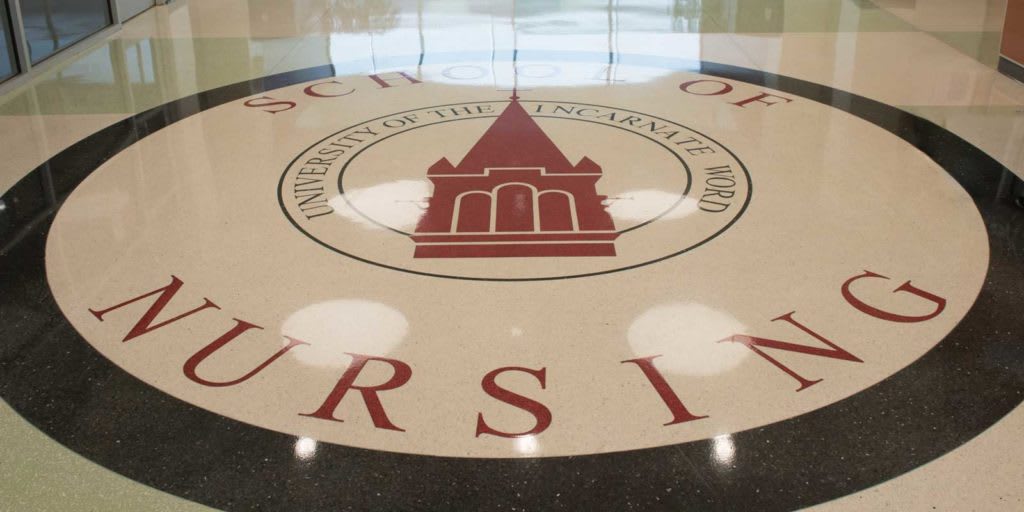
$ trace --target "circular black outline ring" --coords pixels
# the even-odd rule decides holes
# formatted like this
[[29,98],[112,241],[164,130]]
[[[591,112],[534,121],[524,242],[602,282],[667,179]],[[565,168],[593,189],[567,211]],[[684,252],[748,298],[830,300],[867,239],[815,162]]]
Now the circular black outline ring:
[[[341,133],[367,123],[388,117],[429,108],[493,102],[471,102],[431,106],[389,114],[361,122],[326,136],[305,149],[288,164],[278,183],[277,195],[280,208],[294,228],[312,241],[334,252],[358,261],[391,270],[429,277],[471,281],[514,282],[529,282],[584,278],[626,271],[665,261],[707,244],[731,228],[746,212],[753,196],[753,185],[748,168],[731,149],[703,133],[680,123],[640,112],[617,107],[566,101],[565,103],[612,109],[646,115],[651,118],[671,123],[680,126],[713,142],[727,152],[740,166],[747,183],[747,193],[743,203],[734,217],[710,236],[684,249],[650,260],[626,266],[595,272],[557,276],[518,278],[495,278],[471,276],[459,276],[419,271],[378,262],[344,251],[331,245],[306,231],[289,213],[283,198],[284,183],[289,171],[304,154],[317,145]],[[688,180],[686,189],[674,208],[686,198],[692,188],[693,178],[689,165],[680,157],[664,145],[642,134],[636,134],[660,144],[674,154],[684,166]],[[670,211],[671,208],[656,217],[643,223],[620,232],[624,233],[636,229],[656,220]],[[380,140],[361,148],[351,159]],[[344,174],[344,167],[339,176],[339,190],[343,193],[340,181]],[[387,229],[406,235],[409,234],[381,225]],[[527,100],[531,101],[546,101],[558,103],[552,100]],[[372,222],[377,223],[372,218],[366,217]],[[399,135],[407,131],[391,135]]]
[[[0,395],[23,417],[57,441],[98,464],[152,487],[221,509],[361,510],[385,505],[396,510],[435,509],[473,510],[517,507],[580,510],[790,510],[848,495],[916,468],[971,440],[1019,405],[1024,397],[1024,317],[1019,316],[1024,269],[1024,213],[1001,195],[1000,180],[1010,172],[986,154],[938,125],[879,102],[802,80],[727,65],[673,61],[674,69],[761,85],[835,107],[880,126],[924,152],[946,170],[971,196],[989,229],[990,255],[987,279],[975,303],[955,329],[920,359],[862,392],[803,415],[731,435],[736,451],[732,464],[716,464],[712,439],[610,454],[532,459],[466,459],[410,455],[322,444],[314,457],[301,461],[293,456],[295,437],[234,421],[164,394],[122,370],[94,350],[60,313],[46,282],[44,259],[46,234],[63,197],[103,162],[148,134],[200,111],[264,91],[336,75],[332,65],[295,71],[211,90],[132,116],[70,146],[28,175],[1,198],[11,216],[0,221],[5,231],[0,260]],[[619,62],[650,62],[653,57],[622,54]],[[604,58],[571,51],[566,58]]]
[[[692,184],[692,173],[689,166],[684,159],[665,145],[641,133],[633,132],[620,126],[608,125],[584,119],[564,118],[548,115],[535,115],[530,117],[564,120],[591,123],[606,127],[619,129],[645,138],[658,144],[668,151],[680,162],[687,177],[687,185],[676,202],[659,214],[638,224],[615,232],[621,234],[641,228],[663,217],[680,205],[689,194]],[[355,153],[345,164],[339,172],[338,189],[348,206],[372,223],[378,226],[404,236],[412,236],[413,234],[398,229],[378,221],[360,210],[345,198],[345,190],[343,184],[343,180],[347,172],[348,167],[360,154],[376,144],[388,138],[401,135],[420,127],[416,127],[386,136],[367,145]],[[479,119],[498,118],[497,114],[470,118],[455,119],[442,121],[421,126],[423,127],[452,122]],[[315,146],[310,146],[303,154],[307,152]],[[524,103],[536,100],[523,100]],[[333,136],[343,132],[336,132]],[[556,102],[560,103],[571,103],[569,102]]]

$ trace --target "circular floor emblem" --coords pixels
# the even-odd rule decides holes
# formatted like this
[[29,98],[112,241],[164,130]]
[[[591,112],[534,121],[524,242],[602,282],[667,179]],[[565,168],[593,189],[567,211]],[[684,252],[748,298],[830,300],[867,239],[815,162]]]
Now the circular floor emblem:
[[[111,159],[71,195],[54,222],[46,251],[50,285],[69,319],[96,348],[129,372],[190,403],[256,425],[332,443],[408,453],[473,457],[555,456],[609,452],[692,441],[766,425],[823,407],[875,384],[920,357],[947,334],[973,303],[988,267],[984,228],[970,198],[930,158],[874,125],[821,104],[760,87],[683,72],[651,84],[563,89],[532,87],[520,97],[397,74],[381,87],[371,76],[300,83],[260,95],[295,106],[283,111],[252,99],[222,105],[165,128]],[[167,154],[202,128],[214,126],[218,135],[200,156]],[[393,270],[463,279],[428,279]],[[143,161],[146,179],[132,180]],[[943,237],[923,235],[941,225]]]
[[[994,286],[1014,286],[1020,263],[985,232],[1009,233],[1021,215],[988,198],[975,202],[958,182],[970,181],[972,193],[993,196],[1000,166],[945,130],[880,104],[822,86],[709,63],[699,73],[672,61],[655,72],[650,57],[623,58],[614,81],[592,81],[606,66],[601,54],[544,77],[521,77],[516,89],[488,78],[466,82],[451,67],[490,66],[486,61],[423,65],[415,70],[336,76],[333,68],[306,70],[225,88],[129,119],[77,144],[31,177],[46,180],[52,168],[83,177],[54,216],[33,218],[24,238],[1,262],[38,262],[4,281],[4,293],[60,319],[43,341],[21,322],[0,325],[17,365],[0,377],[4,399],[50,434],[137,479],[219,506],[254,506],[264,486],[292,479],[298,470],[318,489],[380,489],[380,474],[402,488],[433,490],[422,479],[449,479],[438,491],[472,485],[489,505],[516,493],[503,482],[544,481],[576,503],[608,499],[597,508],[629,508],[617,498],[647,496],[650,489],[670,489],[643,502],[698,507],[711,492],[739,508],[795,508],[867,487],[939,456],[988,426],[1019,402],[1019,369],[990,362],[1024,360],[1004,336],[1024,329]],[[197,476],[196,464],[261,468],[259,477],[224,469],[225,485],[240,492],[227,499],[201,485],[152,475],[152,466]],[[85,392],[112,420],[85,424],[59,399]],[[339,492],[295,508],[365,508],[356,496]],[[195,439],[205,442],[154,446],[148,439]],[[210,445],[222,446],[231,459],[210,460]],[[792,468],[814,484],[794,488]],[[298,465],[263,463],[294,455]],[[134,461],[111,454],[153,453]],[[5,204],[31,204],[5,195]]]
[[716,141],[677,122],[625,109],[561,101],[542,101],[513,98],[508,101],[457,103],[396,113],[350,126],[314,144],[293,161],[280,181],[281,206],[297,228],[325,246],[353,258],[394,269],[435,276],[472,279],[529,280],[588,276],[637,267],[678,255],[719,235],[743,213],[750,198],[750,176],[735,155]]

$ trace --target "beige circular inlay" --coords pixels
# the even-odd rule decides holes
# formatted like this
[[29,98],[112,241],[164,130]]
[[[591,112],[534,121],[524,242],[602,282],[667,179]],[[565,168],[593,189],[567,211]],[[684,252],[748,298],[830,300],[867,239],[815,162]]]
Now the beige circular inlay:
[[653,75],[646,69],[619,68],[620,82],[545,83],[544,78],[523,79],[514,101],[506,87],[458,84],[447,65],[412,71],[327,79],[273,90],[204,111],[146,137],[102,165],[69,196],[53,224],[47,247],[48,280],[61,309],[90,344],[129,373],[184,401],[240,421],[299,436],[306,455],[322,442],[408,453],[468,457],[554,456],[628,450],[716,437],[728,444],[728,434],[792,418],[862,391],[913,362],[943,338],[971,307],[984,279],[988,256],[984,225],[969,196],[927,156],[879,127],[823,104],[766,88],[690,73]]

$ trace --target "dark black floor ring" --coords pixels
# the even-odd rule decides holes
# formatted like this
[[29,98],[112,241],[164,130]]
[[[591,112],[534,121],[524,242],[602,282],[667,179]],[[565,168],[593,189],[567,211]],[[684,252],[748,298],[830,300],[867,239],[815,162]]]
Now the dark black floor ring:
[[[923,151],[949,172],[973,198],[988,228],[991,253],[987,279],[973,308],[947,337],[916,362],[864,391],[813,412],[733,435],[735,458],[729,467],[715,464],[711,440],[610,454],[532,459],[470,459],[406,455],[320,443],[317,456],[304,463],[294,458],[295,437],[231,420],[172,397],[139,381],[97,353],[62,316],[46,283],[43,254],[48,229],[62,199],[97,166],[136,141],[172,123],[209,108],[267,90],[334,75],[338,70],[329,66],[291,72],[211,90],[155,108],[110,126],[65,150],[27,176],[3,197],[0,244],[0,395],[27,420],[65,446],[99,464],[152,487],[214,507],[237,510],[559,510],[785,510],[807,506],[853,493],[921,466],[972,439],[1017,406],[1024,397],[1024,314],[1024,213],[1001,195],[1009,175],[1004,166],[940,126],[875,101],[801,80],[730,66],[621,54],[621,64],[662,62],[665,67],[762,85],[832,106],[878,125]],[[562,52],[519,52],[518,59],[601,61],[608,54]],[[413,67],[421,56],[407,59]]]

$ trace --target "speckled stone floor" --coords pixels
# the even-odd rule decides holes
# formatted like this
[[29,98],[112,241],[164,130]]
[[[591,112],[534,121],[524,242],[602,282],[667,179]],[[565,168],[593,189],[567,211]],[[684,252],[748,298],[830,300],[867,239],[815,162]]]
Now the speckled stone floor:
[[995,71],[1006,1],[786,0],[609,3],[180,0],[141,13],[112,34],[0,98],[0,510],[1018,510],[1024,507],[1024,225],[1024,86]]

